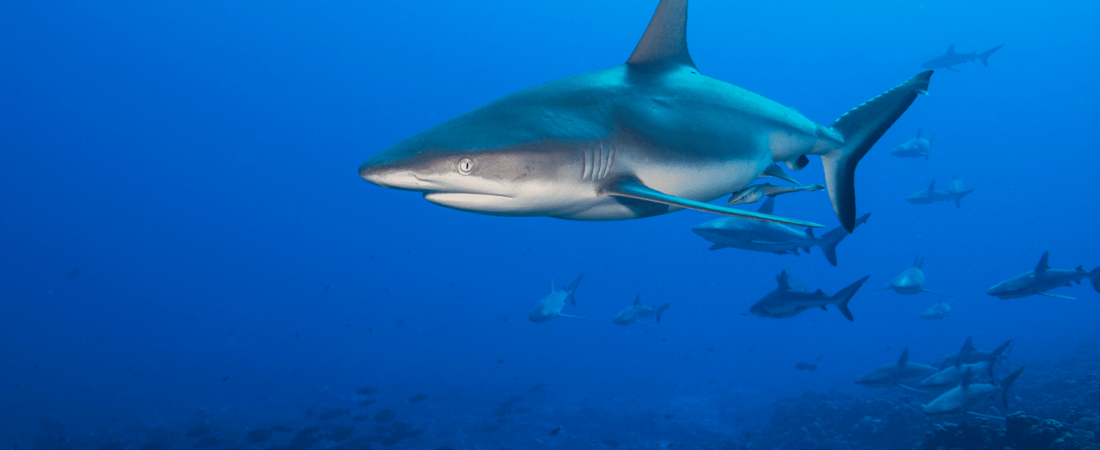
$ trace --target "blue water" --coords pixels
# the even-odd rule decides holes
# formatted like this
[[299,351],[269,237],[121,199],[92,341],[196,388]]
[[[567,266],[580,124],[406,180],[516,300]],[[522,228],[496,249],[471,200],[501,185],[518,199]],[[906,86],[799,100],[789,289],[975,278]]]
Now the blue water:
[[[442,435],[463,414],[487,418],[497,401],[522,393],[538,412],[589,404],[674,414],[731,435],[766,421],[770,402],[808,389],[871,394],[851,379],[911,348],[913,359],[928,362],[957,348],[968,335],[984,350],[1014,337],[1013,361],[1067,356],[1100,345],[1095,325],[1100,296],[1086,285],[1056,291],[1077,301],[1037,297],[1003,301],[984,295],[990,285],[1033,268],[1045,250],[1057,268],[1100,266],[1100,244],[1093,225],[1100,211],[1095,185],[1099,53],[1098,4],[1078,1],[734,2],[695,0],[689,11],[690,51],[701,72],[769,97],[823,124],[910,77],[951,44],[966,53],[1005,44],[986,67],[974,62],[935,72],[930,87],[859,165],[858,210],[873,217],[839,246],[839,268],[828,265],[818,250],[799,258],[710,247],[689,228],[716,216],[690,211],[624,222],[574,222],[545,218],[503,218],[459,212],[430,204],[414,193],[377,188],[356,176],[359,162],[400,140],[502,95],[560,77],[620,65],[632,51],[657,2],[616,1],[352,2],[81,2],[59,1],[0,3],[0,393],[0,443],[29,445],[30,433],[44,415],[60,417],[74,433],[139,421],[185,423],[198,411],[258,427],[353,403],[359,386],[378,387],[377,399],[420,428]],[[782,269],[830,293],[867,274],[872,278],[852,302],[853,324],[831,309],[775,321],[740,314],[774,285]],[[954,296],[953,319],[934,323],[916,318],[939,297],[876,291],[919,256],[926,257],[927,288]],[[586,275],[566,312],[591,319],[533,324],[524,313],[548,292],[550,280],[564,286],[583,270]],[[826,193],[799,193],[778,198],[775,214],[837,225]],[[918,207],[902,200],[935,179],[943,189],[955,174],[974,190],[958,210],[948,202]],[[645,304],[673,303],[657,329],[609,323],[639,293]],[[936,135],[931,160],[892,158],[888,150],[917,134]],[[796,174],[802,183],[823,183],[820,161]],[[821,369],[810,374],[791,367],[821,355]],[[548,420],[529,425],[543,434],[557,424]],[[405,401],[415,393],[429,396],[422,404]],[[423,437],[422,447],[444,445]]]

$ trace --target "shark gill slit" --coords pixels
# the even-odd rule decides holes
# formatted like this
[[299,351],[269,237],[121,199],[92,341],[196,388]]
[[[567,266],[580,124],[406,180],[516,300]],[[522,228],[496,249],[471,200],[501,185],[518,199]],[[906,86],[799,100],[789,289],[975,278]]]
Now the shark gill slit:
[[582,180],[585,180],[589,178],[589,171],[592,164],[589,161],[589,157],[590,152],[588,147],[585,147],[582,153]]

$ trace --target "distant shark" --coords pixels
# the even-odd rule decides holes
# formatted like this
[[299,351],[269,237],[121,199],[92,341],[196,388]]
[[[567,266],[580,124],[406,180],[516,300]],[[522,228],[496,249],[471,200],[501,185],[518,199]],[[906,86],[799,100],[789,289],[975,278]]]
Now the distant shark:
[[953,66],[970,62],[979,59],[982,61],[983,65],[988,66],[988,57],[1005,45],[1003,44],[999,45],[979,54],[978,52],[964,53],[956,53],[954,43],[947,49],[946,53],[923,63],[921,67],[929,69],[934,69],[945,68],[954,71],[961,72],[953,67]]
[[951,307],[951,302],[944,302],[942,296],[939,302],[929,307],[921,314],[920,318],[926,320],[941,320],[950,319],[952,306]]
[[1048,265],[1049,251],[1046,251],[1042,256],[1035,269],[1019,275],[997,284],[987,291],[988,295],[1004,299],[1022,298],[1032,295],[1040,295],[1055,298],[1072,300],[1075,298],[1046,292],[1061,286],[1071,287],[1073,281],[1080,285],[1082,279],[1088,278],[1096,291],[1100,294],[1100,266],[1090,272],[1084,270],[1082,266],[1078,266],[1075,270],[1053,269]]
[[654,326],[640,321],[638,319],[649,317],[655,317],[655,321],[659,324],[662,313],[670,307],[672,303],[667,303],[659,307],[642,305],[640,299],[640,295],[638,295],[633,304],[616,315],[612,320],[613,323],[625,326],[633,323],[637,323],[645,326],[652,327]]
[[928,290],[924,288],[925,278],[922,268],[924,258],[917,257],[913,265],[894,278],[886,287],[874,290],[885,290],[890,289],[901,295],[916,295],[924,292],[942,295],[947,295]]
[[550,293],[541,300],[534,310],[530,311],[528,317],[530,321],[537,323],[544,323],[549,321],[556,317],[583,319],[586,317],[581,317],[562,314],[561,311],[567,302],[575,306],[575,293],[576,289],[584,275],[582,272],[568,287],[563,290],[556,290],[553,281],[551,281],[550,289]]
[[[800,247],[808,254],[813,246],[819,246],[831,265],[837,266],[836,246],[851,233],[842,227],[838,227],[817,238],[810,227],[801,232],[783,224],[766,222],[737,217],[723,217],[696,226],[691,230],[714,244],[710,249],[734,248],[779,254],[791,253],[798,256]],[[774,207],[774,197],[769,197],[757,211],[762,214],[771,214]],[[866,222],[870,215],[869,213],[860,217],[852,226],[857,226]]]
[[891,151],[891,155],[898,157],[911,158],[915,158],[924,157],[927,161],[931,155],[930,148],[934,140],[934,136],[929,139],[923,139],[921,136],[922,129],[918,129],[918,133],[916,137],[903,143]]
[[777,318],[786,318],[791,317],[809,309],[820,308],[827,311],[827,305],[835,305],[842,314],[850,321],[855,321],[848,307],[849,301],[869,277],[868,275],[846,287],[831,297],[819,289],[812,293],[808,292],[802,282],[789,275],[785,269],[777,277],[778,287],[761,298],[750,308],[750,313],[760,317]]
[[806,186],[793,186],[789,187],[783,186],[776,186],[769,183],[763,183],[749,186],[733,193],[727,203],[727,205],[733,205],[745,203],[753,203],[767,197],[773,197],[788,193],[802,191],[818,191],[826,189],[823,185],[817,184]]
[[920,381],[918,387],[925,389],[949,389],[959,385],[964,377],[965,373],[972,371],[978,373],[983,371],[987,372],[990,379],[993,379],[993,369],[995,364],[994,360],[980,363],[966,364],[959,362],[942,370]]
[[877,388],[898,386],[904,388],[913,389],[902,383],[914,380],[923,379],[937,372],[936,368],[924,364],[914,363],[909,360],[909,348],[906,347],[897,362],[884,365],[858,377],[854,383],[868,387]]
[[946,392],[924,406],[923,411],[926,415],[935,416],[947,416],[967,413],[982,417],[993,418],[993,417],[971,412],[970,409],[974,408],[996,393],[1000,392],[1004,406],[1008,408],[1007,391],[1015,380],[1025,368],[1021,367],[1004,379],[1001,385],[991,383],[974,383],[972,370],[968,368],[963,377],[960,385]]
[[383,187],[421,192],[429,202],[464,211],[501,216],[545,216],[575,220],[623,220],[655,216],[687,208],[720,214],[811,227],[820,225],[706,203],[743,188],[780,161],[797,170],[808,165],[807,155],[820,155],[832,206],[843,227],[850,232],[856,225],[854,174],[857,163],[920,94],[926,94],[932,71],[923,72],[841,116],[829,126],[818,125],[793,109],[733,85],[700,74],[689,54],[686,40],[687,0],[661,0],[642,38],[625,64],[542,84],[506,96],[451,119],[373,155],[358,168],[363,179]]
[[[938,202],[953,201],[958,208],[961,208],[961,199],[970,193],[975,189],[954,191],[940,191],[935,188],[936,183],[933,179],[927,190],[923,190],[912,194],[906,198],[906,201],[913,204],[930,204]],[[952,186],[956,185],[952,182]]]
[[973,337],[968,337],[959,351],[948,354],[935,361],[932,365],[940,369],[944,369],[949,367],[957,361],[963,364],[974,364],[986,362],[994,362],[1002,358],[1002,355],[1010,348],[1013,341],[1011,338],[996,349],[990,352],[977,350],[973,344]]

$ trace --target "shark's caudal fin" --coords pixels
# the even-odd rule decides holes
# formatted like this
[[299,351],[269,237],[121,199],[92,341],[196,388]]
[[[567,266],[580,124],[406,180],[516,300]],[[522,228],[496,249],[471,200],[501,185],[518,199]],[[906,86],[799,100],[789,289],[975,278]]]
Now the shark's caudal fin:
[[1004,44],[1000,44],[1002,45],[997,46],[979,54],[978,57],[982,60],[983,65],[988,66],[988,58],[995,52],[1004,46]]
[[583,272],[564,290],[568,292],[568,299],[571,304],[575,305],[575,292],[580,282],[583,278],[585,272]]
[[1006,408],[1008,407],[1008,390],[1016,379],[1021,374],[1024,369],[1024,366],[1021,366],[1020,368],[1011,374],[1003,380],[1001,384],[1002,390],[1002,397],[1003,403]]
[[962,191],[954,194],[953,200],[957,207],[961,209],[961,199],[970,193],[974,191],[974,189]]
[[661,0],[645,32],[627,62],[631,69],[652,70],[657,70],[678,65],[695,67],[688,51],[686,37],[687,13],[687,0]]
[[831,128],[841,134],[845,141],[842,146],[822,156],[828,190],[834,210],[844,228],[850,232],[855,229],[856,211],[854,180],[855,168],[860,160],[895,121],[900,117],[919,94],[926,94],[932,71],[927,71],[919,74],[898,86],[859,106],[844,114],[832,124]]
[[[850,234],[849,232],[842,227],[838,227],[823,235],[818,245],[831,265],[837,266],[837,262],[836,247],[842,240]],[[857,219],[854,226],[856,227],[866,222],[871,214],[869,213]]]
[[657,308],[656,319],[656,321],[659,325],[663,312],[666,310],[671,306],[671,303],[665,303],[667,304],[661,306]]
[[1091,283],[1094,288],[1096,292],[1100,293],[1100,267],[1098,267],[1091,271],[1089,276]]
[[837,306],[840,311],[850,322],[854,322],[854,319],[848,307],[848,304],[853,296],[868,279],[871,276],[868,275],[846,287],[834,295],[832,303]]
[[992,352],[992,357],[998,357],[1006,351],[1011,345],[1013,341],[1012,338],[1004,343]]

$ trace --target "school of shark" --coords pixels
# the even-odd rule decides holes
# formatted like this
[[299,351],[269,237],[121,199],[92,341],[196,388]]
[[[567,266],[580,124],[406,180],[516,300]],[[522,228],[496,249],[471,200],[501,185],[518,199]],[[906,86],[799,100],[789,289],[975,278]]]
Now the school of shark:
[[[661,0],[646,30],[625,63],[607,69],[567,77],[507,95],[390,146],[363,162],[358,171],[362,179],[381,187],[416,192],[433,204],[473,213],[503,216],[539,216],[581,221],[607,221],[641,219],[688,209],[721,215],[690,229],[711,244],[710,250],[730,249],[796,256],[818,247],[830,266],[838,265],[837,246],[859,227],[866,228],[871,213],[857,214],[854,180],[858,163],[919,96],[928,94],[933,70],[922,71],[865,101],[827,125],[817,124],[790,107],[699,72],[686,47],[687,0]],[[898,359],[860,376],[854,383],[871,388],[898,388],[935,394],[922,411],[929,416],[975,415],[997,417],[974,410],[992,398],[1007,407],[1010,387],[1023,371],[1022,366],[1001,377],[998,372],[1007,362],[1012,340],[989,352],[978,351],[969,338],[960,350],[928,365],[910,361],[908,347]],[[855,321],[850,303],[870,277],[866,275],[829,295],[821,289],[810,290],[787,270],[778,273],[776,289],[760,296],[743,315],[782,320],[812,310],[837,309],[847,321]],[[1034,269],[993,285],[986,294],[1004,300],[1038,295],[1066,301],[1074,298],[1051,291],[1087,281],[1100,294],[1100,268],[1055,269],[1049,265],[1049,252],[1043,254]],[[939,292],[926,278],[920,256],[880,289],[903,295],[937,294],[941,298],[918,317],[923,320],[950,320],[954,293]],[[825,191],[840,225],[819,235],[813,230],[824,226],[790,214],[775,215],[775,197]],[[551,283],[549,293],[527,312],[530,322],[547,323],[556,318],[586,319],[572,314],[583,273],[562,290]],[[958,210],[971,192],[956,175],[946,191],[936,189],[936,180],[903,200],[914,205],[953,203]],[[611,320],[614,325],[657,327],[670,304],[646,306],[640,296]],[[952,44],[947,53],[924,63],[922,68],[958,70],[955,66],[980,59],[984,66],[1001,45],[980,53],[956,53]],[[935,136],[917,135],[890,151],[893,157],[930,160]],[[803,185],[784,171],[805,169],[812,155],[820,158],[825,174],[825,185]],[[753,183],[762,178],[773,178],[790,184]],[[756,210],[734,208],[764,200]],[[710,203],[729,194],[726,206]]]

